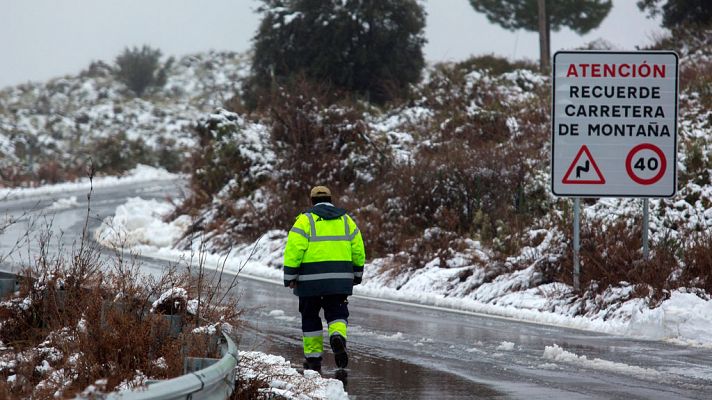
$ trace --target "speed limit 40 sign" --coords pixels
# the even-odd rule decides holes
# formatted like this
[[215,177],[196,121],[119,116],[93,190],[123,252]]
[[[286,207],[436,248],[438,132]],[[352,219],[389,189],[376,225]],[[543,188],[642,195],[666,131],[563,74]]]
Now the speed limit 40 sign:
[[678,58],[674,52],[624,52],[564,51],[555,54],[553,74],[552,141],[552,190],[555,195],[577,197],[670,197],[676,193],[676,178]]

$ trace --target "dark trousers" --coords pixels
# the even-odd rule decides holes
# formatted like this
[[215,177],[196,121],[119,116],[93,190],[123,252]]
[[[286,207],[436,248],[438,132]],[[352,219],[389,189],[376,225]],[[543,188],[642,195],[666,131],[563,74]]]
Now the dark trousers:
[[324,315],[327,321],[329,338],[335,335],[339,335],[345,339],[347,336],[347,320],[349,315],[348,306],[347,295],[324,295],[326,296],[299,297],[299,310],[302,316],[303,346],[306,359],[317,358],[321,359],[323,352],[323,341],[322,322],[319,314],[321,309],[324,308]]
[[324,317],[328,324],[338,320],[347,321],[349,316],[347,295],[324,295],[326,296],[303,297],[299,297],[299,311],[302,317],[302,332],[309,332],[318,331],[322,330],[322,321],[319,314],[321,309],[324,308]]

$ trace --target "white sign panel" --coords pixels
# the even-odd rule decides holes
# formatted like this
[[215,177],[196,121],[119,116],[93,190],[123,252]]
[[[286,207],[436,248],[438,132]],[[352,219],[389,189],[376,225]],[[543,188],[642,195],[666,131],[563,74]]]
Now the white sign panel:
[[552,129],[552,192],[558,196],[585,197],[670,197],[676,193],[677,101],[678,56],[672,52],[573,52],[558,52],[554,55]]

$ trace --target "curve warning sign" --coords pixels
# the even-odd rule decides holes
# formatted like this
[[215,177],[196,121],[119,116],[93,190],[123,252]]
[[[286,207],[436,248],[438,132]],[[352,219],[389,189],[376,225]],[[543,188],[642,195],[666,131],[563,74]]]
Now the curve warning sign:
[[565,184],[605,184],[605,179],[601,173],[599,168],[587,147],[584,144],[581,148],[568,169],[562,181]]

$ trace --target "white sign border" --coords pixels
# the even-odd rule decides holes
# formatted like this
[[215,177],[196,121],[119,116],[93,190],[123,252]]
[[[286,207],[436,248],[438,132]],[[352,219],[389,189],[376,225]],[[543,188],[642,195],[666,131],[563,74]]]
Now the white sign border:
[[[666,50],[622,51],[579,50],[581,51],[564,50],[555,52],[552,60],[551,69],[552,82],[551,87],[551,130],[550,173],[551,177],[550,182],[551,193],[557,197],[582,198],[670,198],[676,195],[678,190],[678,172],[677,168],[678,138],[677,134],[679,121],[678,122],[679,106],[679,55],[674,51]],[[555,97],[556,87],[556,57],[560,54],[628,54],[655,55],[666,54],[675,56],[676,67],[675,90],[675,123],[673,128],[674,142],[673,177],[673,191],[670,195],[614,194],[558,194],[554,189],[554,160],[555,136],[555,109],[556,101]]]

